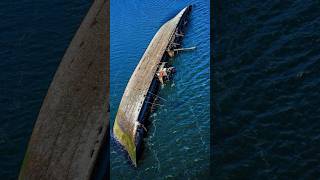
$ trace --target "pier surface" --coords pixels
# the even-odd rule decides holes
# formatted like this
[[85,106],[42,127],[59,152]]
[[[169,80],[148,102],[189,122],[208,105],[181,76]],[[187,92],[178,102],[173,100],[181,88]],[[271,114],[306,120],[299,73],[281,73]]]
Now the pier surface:
[[158,67],[169,45],[172,40],[176,35],[176,30],[179,24],[181,19],[189,9],[191,7],[187,7],[182,10],[172,19],[167,22],[160,28],[151,41],[140,61],[133,73],[128,83],[119,106],[114,125],[113,130],[114,134],[116,138],[124,147],[127,151],[134,165],[136,165],[136,152],[135,137],[137,129],[138,124],[138,118],[144,103],[150,87],[152,82],[154,78]]
[[109,57],[109,31],[107,13],[109,9],[109,2],[105,0],[95,0],[73,39],[62,60],[51,84],[43,103],[32,133],[21,169],[19,179],[23,180],[46,179],[51,179],[64,180],[68,179],[81,180],[90,179],[94,170],[98,155],[100,150],[103,145],[107,145],[105,141],[108,132],[109,118],[109,67],[107,62]]

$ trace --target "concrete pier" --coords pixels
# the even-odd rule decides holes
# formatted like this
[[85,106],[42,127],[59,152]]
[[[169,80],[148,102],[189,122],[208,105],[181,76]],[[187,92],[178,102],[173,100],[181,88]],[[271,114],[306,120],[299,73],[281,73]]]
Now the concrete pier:
[[108,20],[109,1],[103,0],[95,0],[73,39],[62,60],[51,84],[47,94],[44,100],[32,133],[21,169],[19,179],[24,180],[48,179],[67,180],[85,180],[90,179],[93,175],[96,162],[102,146],[107,146],[107,137],[109,121],[109,34]]
[[136,132],[142,132],[142,128],[144,123],[144,114],[150,103],[147,100],[151,91],[157,82],[155,80],[155,75],[160,63],[165,57],[174,55],[173,49],[175,48],[176,40],[183,37],[180,32],[186,23],[186,18],[191,9],[191,5],[182,10],[173,18],[164,24],[158,31],[153,38],[132,75],[128,83],[119,106],[115,121],[113,128],[113,132],[115,137],[126,150],[128,153],[131,160],[136,167],[137,163],[137,154],[139,147],[141,144],[141,136]]

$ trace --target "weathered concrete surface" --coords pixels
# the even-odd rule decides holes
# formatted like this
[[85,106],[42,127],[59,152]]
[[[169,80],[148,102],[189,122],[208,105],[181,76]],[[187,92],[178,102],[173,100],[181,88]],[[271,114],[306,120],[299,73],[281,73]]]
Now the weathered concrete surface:
[[174,37],[179,23],[181,19],[192,8],[188,6],[182,10],[172,19],[167,22],[160,28],[151,41],[149,45],[136,68],[135,69],[128,83],[119,106],[114,125],[113,130],[114,134],[116,138],[124,147],[127,151],[134,165],[136,165],[136,152],[135,137],[137,129],[138,124],[138,118],[151,84],[152,80],[153,80],[159,64],[165,53],[169,44]]
[[34,180],[55,179],[59,180],[72,179],[77,180],[90,179],[99,151],[102,145],[108,145],[102,143],[107,134],[107,127],[109,123],[109,113],[108,109],[109,97],[109,31],[107,13],[107,9],[109,12],[109,2],[105,0],[95,0],[72,41],[63,58],[52,82],[45,98],[31,136],[23,164],[21,168],[19,179]]

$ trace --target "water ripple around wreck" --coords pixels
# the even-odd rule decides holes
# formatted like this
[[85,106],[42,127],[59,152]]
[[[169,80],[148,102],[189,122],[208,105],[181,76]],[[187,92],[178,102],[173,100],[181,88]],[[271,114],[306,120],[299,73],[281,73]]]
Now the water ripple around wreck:
[[187,47],[196,46],[196,50],[179,54],[174,60],[174,65],[177,69],[177,72],[172,83],[166,86],[161,90],[159,95],[167,100],[158,102],[160,105],[150,117],[151,126],[149,126],[148,135],[145,141],[145,146],[144,154],[138,168],[134,169],[129,163],[123,152],[116,143],[111,142],[111,179],[127,179],[130,177],[137,179],[171,178],[196,177],[208,177],[209,169],[209,145],[210,129],[209,106],[209,59],[210,55],[209,32],[209,20],[210,18],[209,1],[144,1],[135,2],[123,1],[121,2],[113,0],[111,3],[111,58],[110,62],[111,68],[111,124],[112,126],[116,112],[128,80],[150,41],[160,26],[172,17],[180,10],[188,4],[194,4],[190,23],[187,29],[186,35],[183,41],[183,46]]

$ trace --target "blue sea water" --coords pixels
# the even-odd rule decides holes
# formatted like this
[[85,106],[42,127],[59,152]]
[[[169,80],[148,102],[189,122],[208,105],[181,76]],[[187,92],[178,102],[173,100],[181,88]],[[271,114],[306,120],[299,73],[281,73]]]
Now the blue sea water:
[[319,94],[320,82],[320,2],[309,0],[281,1],[269,1],[249,0],[243,1],[225,0],[214,3],[214,21],[213,86],[213,104],[215,116],[213,126],[213,171],[215,179],[319,179],[320,175],[320,110],[319,106],[320,102]]
[[17,179],[20,167],[33,126],[50,83],[61,59],[72,38],[89,8],[92,2],[88,0],[67,1],[63,0],[38,1],[20,0],[0,1],[0,15],[1,19],[0,28],[0,179],[10,180]]
[[143,155],[136,169],[131,165],[121,147],[112,138],[110,146],[110,167],[111,179],[165,179],[176,178],[185,179],[189,178],[196,179],[209,179],[210,141],[210,47],[210,1],[196,0],[188,0],[180,1],[164,0],[126,1],[110,0],[111,9],[110,16],[111,47],[110,52],[110,111],[111,127],[113,127],[116,112],[126,86],[130,77],[152,38],[160,27],[186,6],[192,4],[193,8],[183,42],[184,47],[197,46],[196,50],[181,53],[173,59],[173,64],[177,70],[173,82],[160,90],[160,96],[168,101],[159,101],[160,106],[152,113],[149,119],[148,135],[144,140],[145,147]]

